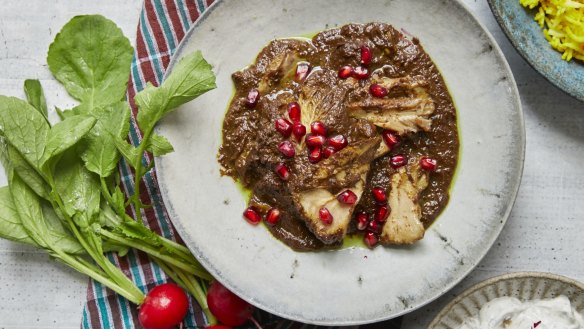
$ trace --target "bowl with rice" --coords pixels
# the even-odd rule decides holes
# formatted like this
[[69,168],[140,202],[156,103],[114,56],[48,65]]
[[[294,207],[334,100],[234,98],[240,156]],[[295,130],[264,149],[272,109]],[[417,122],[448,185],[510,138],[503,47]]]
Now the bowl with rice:
[[491,9],[497,21],[517,51],[526,59],[528,63],[554,85],[583,102],[584,99],[584,1],[580,0],[488,0]]

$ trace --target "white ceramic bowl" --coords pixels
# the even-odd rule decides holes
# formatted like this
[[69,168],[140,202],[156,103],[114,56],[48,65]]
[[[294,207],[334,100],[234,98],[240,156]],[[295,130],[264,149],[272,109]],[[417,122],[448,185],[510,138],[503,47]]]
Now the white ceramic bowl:
[[[524,133],[522,111],[513,76],[499,48],[490,35],[460,2],[453,0],[370,0],[366,1],[344,0],[217,0],[188,34],[174,57],[174,63],[186,54],[199,49],[213,66],[217,76],[217,88],[173,113],[160,124],[157,132],[168,137],[176,151],[156,161],[161,190],[169,215],[189,248],[211,274],[242,298],[263,309],[289,319],[316,324],[349,325],[380,321],[401,315],[419,307],[442,295],[469,273],[488,251],[504,226],[516,196],[522,172],[524,151]],[[353,22],[364,23],[374,21],[385,22],[406,30],[417,37],[442,73],[457,107],[461,145],[457,176],[452,184],[450,204],[427,232],[423,240],[410,247],[376,248],[354,247],[325,252],[295,252],[274,238],[261,226],[251,226],[241,218],[248,200],[230,177],[221,177],[216,157],[221,141],[222,121],[233,90],[231,74],[252,62],[259,51],[272,39],[302,35]]]
[[564,294],[578,312],[584,312],[584,284],[575,280],[554,274],[535,272],[516,272],[495,277],[482,282],[468,289],[448,304],[435,318],[427,329],[456,329],[466,319],[477,315],[484,304],[498,297],[514,297],[523,301],[541,299],[553,298]]

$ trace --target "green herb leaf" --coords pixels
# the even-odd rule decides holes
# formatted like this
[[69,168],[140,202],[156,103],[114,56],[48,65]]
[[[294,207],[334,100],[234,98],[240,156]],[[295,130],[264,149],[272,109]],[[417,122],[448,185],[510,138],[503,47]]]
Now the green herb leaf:
[[44,116],[48,123],[48,114],[46,102],[41,84],[38,80],[28,79],[24,83],[24,88],[25,94],[29,104],[31,105]]
[[157,134],[152,134],[151,138],[149,141],[148,147],[146,149],[151,152],[155,156],[161,156],[173,152],[174,150],[173,146],[170,143],[165,137]]
[[63,201],[66,213],[75,220],[77,225],[83,228],[87,228],[91,223],[95,221],[100,208],[100,185],[98,180],[92,173],[85,169],[81,161],[71,149],[64,154],[55,167],[54,176],[56,191]]
[[162,247],[161,237],[143,225],[137,222],[133,221],[124,221],[114,229],[118,232],[131,239],[134,239],[146,242],[151,246]]
[[17,175],[13,175],[9,185],[16,211],[25,230],[30,238],[35,241],[37,245],[49,250],[61,250],[68,253],[82,253],[82,248],[77,241],[69,235],[62,226],[52,225],[56,219],[52,218],[46,219],[40,200]]
[[128,162],[129,166],[130,164],[132,167],[136,160],[140,155],[137,148],[136,148],[130,144],[125,140],[120,138],[115,138],[114,141],[115,146],[122,155]]
[[130,110],[126,102],[119,102],[115,104],[95,109],[92,114],[97,118],[97,122],[90,132],[85,136],[83,146],[85,147],[81,151],[81,156],[88,170],[97,174],[101,177],[108,178],[116,168],[120,158],[120,154],[116,147],[114,139],[121,139],[126,137],[129,131],[130,115]]
[[50,71],[62,83],[69,94],[83,103],[90,111],[95,107],[120,101],[124,98],[133,54],[133,50],[128,40],[113,22],[100,15],[89,15],[87,16],[77,16],[70,20],[61,30],[50,47],[47,58]]
[[30,244],[36,246],[36,243],[28,235],[21,222],[18,214],[14,205],[10,191],[8,187],[6,186],[0,188],[0,237],[5,239]]
[[112,197],[113,204],[111,205],[115,210],[117,213],[122,214],[125,212],[125,197],[119,186],[116,186],[112,194],[111,193]]
[[50,240],[52,248],[57,247],[67,253],[80,255],[86,253],[85,249],[81,245],[70,233],[68,229],[63,224],[63,220],[46,202],[42,202],[42,210],[45,220],[46,225],[52,236]]
[[47,137],[50,127],[42,114],[26,102],[17,98],[13,97],[0,96],[0,131],[8,143],[16,148],[33,167],[40,168],[40,163],[44,150]]
[[4,147],[0,146],[0,153],[2,153],[2,163],[7,170],[9,167],[16,172],[25,183],[40,197],[47,200],[49,199],[50,188],[43,178],[38,173],[25,159],[12,145],[4,145]]
[[80,139],[86,135],[96,123],[96,119],[92,116],[80,115],[69,117],[55,125],[48,133],[46,145],[41,162],[41,166],[49,160],[58,155],[77,143]]
[[202,56],[200,50],[185,57],[179,62],[165,81],[158,88],[148,84],[145,89],[136,95],[135,100],[140,108],[137,118],[138,124],[143,131],[149,131],[165,115],[175,109],[179,106],[192,100],[204,93],[215,88],[215,75],[213,74],[211,65],[207,63]]

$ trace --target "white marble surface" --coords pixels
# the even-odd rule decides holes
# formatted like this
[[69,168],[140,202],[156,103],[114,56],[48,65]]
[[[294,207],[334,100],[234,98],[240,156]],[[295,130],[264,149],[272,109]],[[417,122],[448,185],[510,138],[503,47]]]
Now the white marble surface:
[[[521,95],[525,117],[527,140],[526,160],[523,181],[514,210],[501,236],[483,261],[458,287],[430,305],[405,317],[404,329],[423,329],[441,307],[457,293],[477,282],[489,277],[508,272],[530,270],[552,272],[584,281],[584,171],[584,104],[562,93],[535,72],[515,51],[500,30],[484,0],[463,0],[499,42],[513,70]],[[133,42],[142,0],[67,1],[63,0],[3,0],[0,12],[0,94],[23,97],[22,84],[25,78],[39,78],[45,88],[49,105],[66,107],[72,103],[49,73],[45,59],[47,49],[55,34],[68,19],[77,14],[100,13],[115,21]],[[41,252],[6,241],[0,241],[0,329],[29,328],[78,328],[87,282],[84,277],[52,261]],[[5,177],[0,173],[0,185],[5,185]]]

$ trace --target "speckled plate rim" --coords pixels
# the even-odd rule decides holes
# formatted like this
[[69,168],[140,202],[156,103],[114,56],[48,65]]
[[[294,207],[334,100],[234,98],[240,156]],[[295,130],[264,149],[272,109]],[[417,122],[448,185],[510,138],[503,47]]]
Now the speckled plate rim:
[[[584,88],[578,88],[578,84],[571,85],[567,82],[561,79],[555,79],[550,75],[545,73],[545,70],[538,60],[529,54],[518,42],[504,22],[502,15],[496,8],[493,0],[487,0],[491,11],[497,22],[503,31],[508,40],[511,42],[514,48],[527,63],[536,71],[553,85],[567,94],[583,102],[584,102]],[[577,61],[574,58],[573,61]]]
[[459,295],[444,307],[440,312],[433,320],[430,324],[427,329],[434,329],[447,314],[457,305],[463,300],[477,291],[494,284],[503,281],[518,279],[541,278],[558,281],[578,287],[584,294],[584,283],[568,277],[548,272],[537,272],[528,271],[524,272],[514,272],[493,277],[484,281],[480,282],[469,288]]
[[[388,320],[399,317],[416,310],[432,302],[453,288],[472,272],[489,251],[505,226],[515,203],[523,175],[526,143],[524,116],[520,96],[512,70],[496,40],[486,27],[470,9],[467,5],[460,0],[447,0],[467,13],[474,23],[484,32],[494,49],[495,55],[501,59],[511,86],[515,107],[518,111],[520,140],[518,142],[520,146],[520,151],[517,155],[517,160],[520,164],[517,175],[509,184],[510,192],[509,202],[501,218],[500,223],[482,253],[476,258],[476,262],[461,275],[442,288],[439,293],[427,299],[401,311],[386,316],[360,321],[349,320],[330,322],[313,321],[291,316],[273,308],[269,305],[262,304],[245,296],[240,297],[255,306],[276,315],[290,320],[303,322],[308,324],[342,326],[360,325],[373,323]],[[196,30],[218,6],[222,2],[227,0],[215,0],[190,29],[178,46],[176,51],[173,55],[167,70],[164,75],[164,80],[170,74],[180,58],[185,46]],[[177,217],[173,207],[167,207],[171,204],[162,180],[158,180],[161,192],[161,196],[169,214],[171,220],[181,237],[186,236],[186,227],[179,221],[172,220]],[[202,254],[193,241],[185,238],[184,242],[193,254],[210,273],[221,273]],[[237,288],[221,277],[215,275],[215,279],[219,281],[229,289],[237,294]],[[160,168],[161,158],[155,157],[155,168]],[[455,184],[456,176],[452,183]]]

